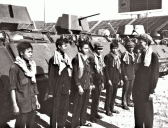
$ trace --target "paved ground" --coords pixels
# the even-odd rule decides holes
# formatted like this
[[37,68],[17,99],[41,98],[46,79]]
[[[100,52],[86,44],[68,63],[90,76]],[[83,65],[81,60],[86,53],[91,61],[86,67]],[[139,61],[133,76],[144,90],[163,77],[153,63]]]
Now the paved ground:
[[[116,100],[116,104],[115,109],[120,111],[120,114],[114,114],[113,117],[109,117],[105,115],[104,107],[105,95],[105,91],[106,90],[102,91],[101,99],[99,107],[99,114],[103,116],[103,118],[96,123],[92,123],[93,127],[94,128],[133,128],[134,126],[134,121],[133,108],[129,108],[131,109],[129,111],[125,110],[122,109],[120,105],[121,103],[121,98],[122,88],[119,88],[118,91]],[[168,128],[168,75],[166,75],[164,76],[159,78],[159,79],[156,90],[154,91],[156,91],[154,95],[154,119],[154,128]],[[37,126],[37,128],[45,128],[49,127],[49,117],[46,113],[42,112],[37,112],[36,120]],[[70,111],[68,112],[68,116],[66,128],[70,126],[70,122],[72,115],[72,111],[71,113],[72,108],[72,104],[70,104]],[[7,122],[9,126],[9,127],[13,128],[14,127],[15,119],[14,119]],[[88,121],[89,123],[90,105],[90,104],[89,104],[87,112],[88,112]],[[48,106],[49,108],[49,104],[46,103]],[[90,101],[91,103],[91,98]]]

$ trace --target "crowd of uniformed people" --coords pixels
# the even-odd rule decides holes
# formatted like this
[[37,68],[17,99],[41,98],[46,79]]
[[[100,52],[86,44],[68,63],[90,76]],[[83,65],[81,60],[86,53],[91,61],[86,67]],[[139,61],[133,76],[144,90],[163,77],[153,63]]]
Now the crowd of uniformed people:
[[[120,113],[116,110],[114,108],[117,91],[119,85],[123,86],[122,93],[122,108],[129,111],[129,107],[134,107],[135,128],[153,128],[153,108],[152,97],[159,75],[158,58],[152,50],[150,46],[152,40],[150,36],[146,34],[142,34],[136,37],[138,41],[138,45],[137,45],[129,39],[125,40],[125,45],[126,51],[120,56],[117,51],[119,45],[117,39],[113,39],[110,44],[110,52],[105,56],[102,55],[103,49],[103,45],[99,42],[95,42],[91,57],[89,54],[90,49],[89,40],[79,40],[77,45],[78,49],[78,53],[71,61],[69,57],[66,53],[67,45],[67,40],[60,38],[56,40],[56,49],[53,56],[49,59],[49,83],[47,91],[47,96],[51,101],[50,127],[55,128],[63,128],[65,125],[69,108],[69,98],[72,94],[73,109],[72,113],[71,128],[74,128],[78,126],[92,126],[92,124],[86,122],[87,115],[87,111],[90,95],[92,99],[90,121],[96,123],[98,119],[103,118],[98,113],[100,96],[103,89],[106,89],[106,97],[104,109],[106,110],[106,115],[111,116],[115,113]],[[19,55],[10,69],[9,76],[10,80],[9,91],[10,91],[13,105],[13,113],[17,116],[15,126],[17,128],[28,128],[33,128],[35,120],[35,110],[40,109],[40,105],[38,101],[38,91],[36,81],[36,63],[32,60],[33,48],[29,42],[22,42],[17,45]],[[134,53],[134,47],[138,52]],[[131,101],[131,94],[133,99]]]

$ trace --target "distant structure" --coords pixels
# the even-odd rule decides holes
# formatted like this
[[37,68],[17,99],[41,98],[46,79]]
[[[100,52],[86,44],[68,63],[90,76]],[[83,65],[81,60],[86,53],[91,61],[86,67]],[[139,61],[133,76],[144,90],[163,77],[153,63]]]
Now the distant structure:
[[[122,14],[122,13],[125,14],[132,15],[130,16],[136,15],[136,19],[137,18],[147,17],[148,16],[148,12],[153,11],[157,11],[162,9],[162,0],[119,0],[118,3],[118,8],[119,8],[118,12]],[[144,11],[148,11],[146,12],[144,14]]]

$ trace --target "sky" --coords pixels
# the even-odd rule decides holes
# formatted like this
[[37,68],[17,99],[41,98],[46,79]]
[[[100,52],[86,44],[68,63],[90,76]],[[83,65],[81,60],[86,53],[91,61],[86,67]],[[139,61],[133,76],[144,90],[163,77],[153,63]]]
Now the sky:
[[[118,19],[131,18],[131,16],[130,15],[120,14],[118,12],[118,0],[0,0],[0,4],[8,4],[22,6],[28,7],[27,8],[32,21],[44,21],[45,18],[45,22],[56,22],[59,16],[60,17],[63,13],[68,14],[82,16],[86,16],[94,14],[100,13],[100,15],[89,18],[88,17],[88,21],[101,20],[107,20]],[[155,12],[148,13],[149,16],[155,16],[164,15],[168,15],[168,10],[167,6],[168,4],[168,0],[162,0],[162,10]],[[134,14],[133,17],[135,16]]]

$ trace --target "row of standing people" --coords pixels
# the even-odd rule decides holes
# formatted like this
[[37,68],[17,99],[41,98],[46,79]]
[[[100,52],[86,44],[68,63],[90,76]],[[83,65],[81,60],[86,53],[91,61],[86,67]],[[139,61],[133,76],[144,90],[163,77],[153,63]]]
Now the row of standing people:
[[[110,116],[114,113],[118,113],[114,108],[114,104],[118,86],[124,79],[122,99],[122,104],[124,109],[128,109],[126,105],[130,105],[130,95],[133,85],[134,115],[135,113],[135,127],[139,128],[143,127],[144,122],[147,127],[152,127],[153,123],[153,113],[152,100],[149,99],[154,92],[158,77],[158,59],[155,53],[154,54],[149,46],[149,40],[147,35],[139,37],[139,42],[143,49],[139,57],[133,56],[131,43],[127,46],[131,46],[127,52],[120,57],[117,53],[118,43],[114,39],[110,45],[110,53],[106,55],[104,59],[101,54],[103,47],[100,43],[95,43],[95,51],[92,58],[88,56],[89,49],[89,45],[87,41],[81,41],[78,46],[78,52],[75,58],[71,62],[68,56],[65,52],[67,48],[66,41],[63,39],[58,39],[56,42],[57,51],[56,49],[54,55],[49,62],[49,84],[47,93],[49,98],[52,97],[52,108],[50,118],[50,127],[56,128],[57,127],[65,127],[65,124],[69,107],[69,95],[70,93],[74,95],[73,108],[73,114],[71,122],[71,127],[73,128],[79,126],[91,126],[91,123],[86,123],[87,109],[89,98],[90,90],[92,90],[91,97],[92,97],[91,112],[91,121],[95,123],[97,118],[100,119],[101,117],[98,113],[98,107],[101,90],[106,86],[106,102],[105,104],[106,114]],[[26,124],[27,127],[33,127],[33,122],[35,115],[35,106],[40,109],[40,105],[37,98],[37,94],[38,94],[35,76],[35,63],[32,59],[32,52],[33,48],[29,42],[27,46],[25,42],[17,45],[19,56],[10,70],[10,83],[9,90],[11,93],[13,104],[14,114],[18,115],[15,126],[19,128],[24,126]],[[137,61],[138,67],[135,74],[135,60]],[[146,110],[150,105],[148,113]],[[147,107],[146,102],[150,102]]]

